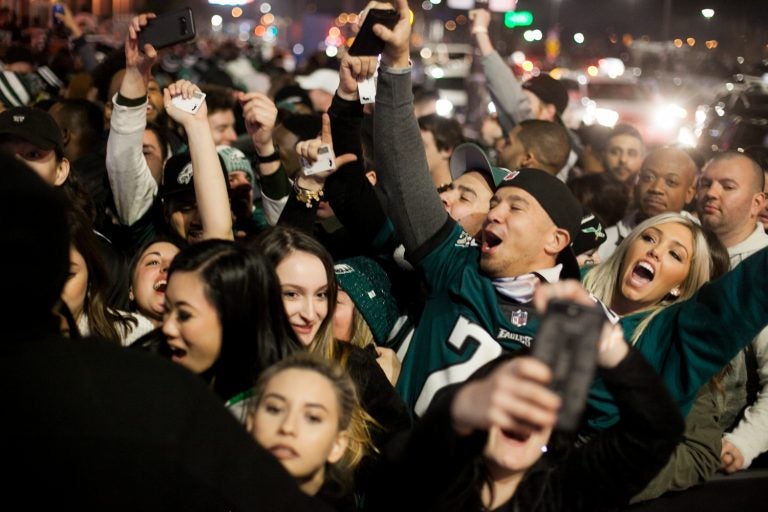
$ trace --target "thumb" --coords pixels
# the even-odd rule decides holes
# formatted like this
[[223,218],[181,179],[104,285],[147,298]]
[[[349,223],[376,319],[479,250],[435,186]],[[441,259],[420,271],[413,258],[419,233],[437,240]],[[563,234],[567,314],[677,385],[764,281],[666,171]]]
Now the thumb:
[[144,50],[146,57],[153,61],[157,58],[157,53],[156,49],[150,44],[148,43],[144,45]]
[[357,161],[357,155],[350,153],[339,156],[337,156],[335,161],[337,169],[349,163]]

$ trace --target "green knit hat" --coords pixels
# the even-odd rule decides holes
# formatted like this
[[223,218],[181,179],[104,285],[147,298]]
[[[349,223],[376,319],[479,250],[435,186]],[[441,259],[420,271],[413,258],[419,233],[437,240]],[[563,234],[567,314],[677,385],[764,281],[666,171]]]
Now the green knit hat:
[[339,261],[334,267],[336,276],[340,286],[350,297],[366,321],[374,337],[376,343],[382,345],[388,341],[389,336],[399,317],[399,313],[396,301],[391,294],[391,283],[387,274],[374,260],[366,257],[359,256]]

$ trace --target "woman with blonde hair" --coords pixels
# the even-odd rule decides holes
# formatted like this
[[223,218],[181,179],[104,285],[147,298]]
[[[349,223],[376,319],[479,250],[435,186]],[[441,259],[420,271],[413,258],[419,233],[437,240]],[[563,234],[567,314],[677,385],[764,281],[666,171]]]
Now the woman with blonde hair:
[[[705,233],[697,223],[680,214],[666,213],[648,219],[636,227],[604,263],[590,270],[584,278],[584,286],[619,316],[626,338],[643,354],[662,376],[684,415],[688,413],[699,389],[734,357],[768,322],[765,314],[768,295],[767,253],[764,249],[724,276],[711,282],[712,258]],[[616,406],[602,383],[598,379],[590,397],[589,422],[591,427],[601,429],[612,425],[619,419]]]
[[349,494],[352,489],[354,472],[364,456],[374,451],[370,430],[373,421],[360,406],[355,385],[347,372],[338,364],[319,355],[305,352],[293,355],[275,364],[263,372],[256,385],[247,421],[248,429],[259,443],[273,454],[296,480],[300,488],[309,495],[320,494],[334,500]]

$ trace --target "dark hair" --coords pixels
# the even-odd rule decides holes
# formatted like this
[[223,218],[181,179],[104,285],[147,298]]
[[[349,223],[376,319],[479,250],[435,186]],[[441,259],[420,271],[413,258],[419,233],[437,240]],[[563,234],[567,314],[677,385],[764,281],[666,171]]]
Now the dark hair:
[[79,130],[84,134],[84,145],[93,147],[97,145],[102,134],[104,123],[102,110],[90,101],[83,99],[62,99],[54,103],[54,105],[59,105],[62,116],[59,118],[63,124],[62,129]]
[[206,94],[206,98],[205,98],[208,110],[208,114],[210,115],[218,111],[225,111],[230,110],[234,111],[236,102],[234,98],[232,89],[218,85],[205,84],[201,86],[201,91]]
[[87,292],[83,305],[83,313],[87,315],[90,335],[100,337],[121,344],[126,335],[138,324],[137,320],[107,306],[111,281],[105,264],[91,223],[86,214],[75,206],[69,208],[70,243],[81,255],[85,263],[88,274]]
[[718,236],[714,232],[704,227],[702,230],[708,246],[711,260],[710,265],[710,281],[718,278],[730,270],[730,256],[727,249]]
[[335,353],[335,344],[332,335],[332,326],[337,296],[337,284],[332,257],[324,246],[310,235],[296,228],[278,225],[267,229],[250,242],[250,246],[256,249],[260,248],[272,264],[275,269],[284,258],[295,252],[306,252],[319,258],[325,268],[328,286],[327,291],[328,311],[314,339],[325,346],[311,348],[317,350],[333,360]]
[[169,281],[175,272],[196,272],[204,284],[205,296],[217,311],[222,330],[220,357],[204,375],[212,381],[214,390],[224,401],[252,387],[262,370],[290,354],[302,349],[301,343],[296,339],[285,315],[281,297],[279,282],[271,264],[262,253],[226,240],[206,240],[188,247],[176,255],[168,271]]
[[604,227],[609,227],[615,225],[623,218],[629,199],[629,193],[624,184],[615,179],[608,173],[588,174],[569,181],[568,185],[572,193],[584,207],[595,215]]
[[542,120],[526,120],[520,123],[521,128],[517,136],[523,146],[529,151],[535,154],[537,160],[544,166],[549,167],[546,171],[557,174],[563,166],[567,163],[571,147],[570,140],[566,130],[561,124]]
[[153,122],[147,122],[145,129],[150,131],[157,137],[161,152],[162,161],[166,162],[169,157],[170,146],[169,143],[168,130],[162,126]]
[[453,118],[449,119],[435,114],[430,114],[419,117],[418,123],[421,130],[431,132],[434,138],[436,146],[438,150],[452,150],[464,141],[461,125]]
[[609,141],[613,138],[621,135],[625,135],[633,137],[639,140],[643,146],[645,145],[642,136],[638,130],[634,126],[627,124],[623,123],[615,126],[611,132],[607,137],[605,147],[607,148]]

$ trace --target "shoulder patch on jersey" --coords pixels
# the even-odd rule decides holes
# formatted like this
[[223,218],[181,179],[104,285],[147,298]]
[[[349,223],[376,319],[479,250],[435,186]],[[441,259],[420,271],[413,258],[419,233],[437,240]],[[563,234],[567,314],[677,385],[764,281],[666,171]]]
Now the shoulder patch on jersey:
[[476,240],[466,232],[462,230],[458,238],[455,243],[455,247],[468,248],[468,247],[477,246]]

